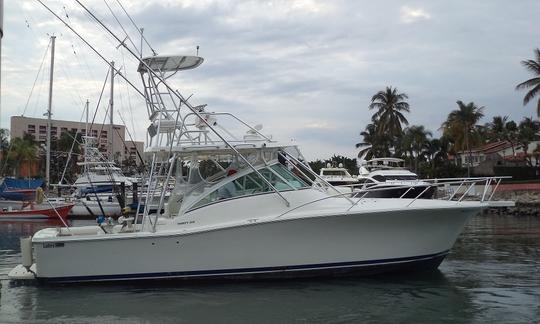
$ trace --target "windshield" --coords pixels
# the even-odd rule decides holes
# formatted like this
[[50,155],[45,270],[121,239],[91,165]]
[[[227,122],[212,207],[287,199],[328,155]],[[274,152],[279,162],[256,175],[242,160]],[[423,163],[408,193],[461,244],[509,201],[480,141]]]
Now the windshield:
[[[274,191],[267,182],[260,178],[254,171],[231,181],[226,182],[218,188],[214,190],[196,203],[191,209],[195,208],[221,200],[264,193]],[[279,163],[259,169],[258,172],[279,191],[294,190],[308,187],[308,185],[286,167]]]

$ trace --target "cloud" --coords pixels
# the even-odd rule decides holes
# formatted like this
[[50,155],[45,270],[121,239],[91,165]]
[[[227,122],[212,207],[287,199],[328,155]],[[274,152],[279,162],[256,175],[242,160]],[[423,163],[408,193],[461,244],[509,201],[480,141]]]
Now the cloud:
[[401,22],[408,24],[417,22],[418,21],[427,20],[431,19],[431,15],[428,12],[421,8],[413,8],[406,6],[402,6],[401,9],[400,18]]
[[[134,0],[122,2],[139,27],[144,27],[146,37],[159,54],[194,54],[197,44],[205,61],[199,68],[176,74],[169,82],[195,104],[207,104],[211,111],[231,111],[250,123],[264,123],[265,132],[290,143],[291,139],[301,146],[309,159],[324,158],[337,154],[354,156],[354,144],[361,141],[359,134],[370,121],[369,100],[374,93],[391,85],[408,94],[411,112],[407,117],[412,124],[422,124],[435,133],[458,99],[486,107],[484,123],[496,115],[508,115],[515,120],[535,113],[535,106],[522,107],[523,92],[513,90],[516,84],[531,77],[519,64],[520,60],[532,58],[537,26],[536,12],[540,12],[540,1],[523,0],[518,3],[500,1],[495,5],[492,0],[414,1],[404,6],[401,0],[389,0],[384,2],[347,0],[324,1],[320,0],[200,0]],[[22,113],[48,42],[48,34],[57,34],[55,81],[53,108],[55,118],[79,120],[86,97],[95,108],[108,69],[106,64],[36,2],[26,1],[5,1],[2,85],[2,127],[9,127],[9,116]],[[73,2],[50,0],[48,4],[60,15],[69,14],[71,23],[109,61],[113,59],[134,84],[141,87],[136,62]],[[145,102],[131,90],[127,94],[124,85],[117,77],[116,98],[117,109],[122,112],[130,128],[135,124],[137,139],[144,139],[147,124]],[[47,107],[48,56],[26,113],[40,117]],[[85,4],[90,8],[123,38],[124,33],[101,0],[85,0]],[[108,1],[135,43],[140,45],[140,37],[115,1]],[[105,109],[100,108],[97,119],[102,120]],[[101,103],[108,101],[108,86]],[[146,46],[143,53],[147,56],[150,52]]]

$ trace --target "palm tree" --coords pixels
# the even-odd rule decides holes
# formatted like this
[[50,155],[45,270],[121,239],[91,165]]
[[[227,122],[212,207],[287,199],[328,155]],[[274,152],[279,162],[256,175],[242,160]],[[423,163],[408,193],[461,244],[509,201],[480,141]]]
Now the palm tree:
[[410,112],[409,104],[405,101],[409,97],[404,93],[398,93],[397,88],[387,87],[385,91],[380,91],[373,96],[369,108],[371,110],[373,109],[377,110],[372,117],[372,122],[376,125],[377,135],[386,134],[393,138],[402,135],[402,124],[408,125],[408,121],[403,114],[405,112]]
[[[534,74],[534,77],[517,85],[515,90],[530,89],[526,94],[523,100],[523,106],[527,105],[540,91],[540,49],[537,48],[534,50],[535,54],[535,59],[524,60],[520,62],[526,69]],[[537,104],[537,116],[540,117],[540,97]]]
[[475,127],[478,122],[483,116],[483,111],[484,107],[478,107],[472,102],[465,104],[460,100],[457,100],[458,109],[451,112],[442,126],[445,135],[453,138],[456,152],[467,150],[469,153],[469,163],[467,163],[468,175],[470,177],[470,167],[472,159],[472,154],[470,145],[471,138],[475,138],[476,127]]
[[515,156],[515,147],[516,139],[518,135],[518,128],[517,124],[513,121],[509,121],[505,126],[505,133],[504,133],[506,137],[505,140],[509,142],[511,146],[513,156],[514,154]]
[[490,140],[497,141],[501,141],[506,140],[507,136],[506,134],[507,130],[506,126],[508,121],[508,116],[494,116],[492,120],[492,122],[486,124],[486,128],[488,129],[488,136]]
[[53,160],[51,166],[51,182],[55,182],[54,183],[71,179],[73,180],[79,169],[76,163],[81,151],[81,146],[82,138],[81,133],[71,132],[62,132],[59,138],[54,139],[51,144],[51,148],[55,158]]
[[402,143],[404,150],[410,153],[410,155],[414,162],[414,168],[416,173],[418,170],[418,161],[421,156],[425,154],[428,148],[429,142],[428,137],[431,137],[432,133],[424,128],[424,126],[418,126],[414,125],[409,127],[405,129]]
[[366,143],[372,145],[371,151],[372,155],[377,156],[389,156],[390,152],[389,148],[391,145],[391,138],[386,134],[379,134],[376,125],[373,123],[371,123],[366,126],[365,130],[360,133],[363,138],[364,139],[362,143],[357,143],[356,146],[358,148]]
[[9,148],[9,138],[8,140],[9,131],[6,129],[0,129],[0,155],[2,168],[0,169],[3,171],[4,166],[6,162],[7,152]]
[[525,158],[526,158],[529,165],[532,166],[532,160],[528,153],[530,143],[538,138],[537,134],[540,130],[540,123],[537,121],[535,121],[531,118],[525,117],[520,123],[518,127],[518,135],[517,133],[518,142],[523,146],[523,150],[525,154]]
[[32,139],[27,136],[23,138],[13,138],[11,142],[11,150],[7,153],[7,158],[12,164],[14,166],[16,175],[19,175],[20,169],[24,161],[30,165],[38,159],[37,152],[37,147],[35,143]]

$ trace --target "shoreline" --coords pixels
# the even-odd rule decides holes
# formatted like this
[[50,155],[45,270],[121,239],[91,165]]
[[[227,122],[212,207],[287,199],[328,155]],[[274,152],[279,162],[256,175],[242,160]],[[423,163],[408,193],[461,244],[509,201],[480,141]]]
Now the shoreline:
[[494,195],[493,200],[510,200],[515,201],[516,205],[514,207],[495,209],[490,208],[484,213],[493,214],[499,214],[504,213],[517,216],[521,215],[526,216],[540,216],[540,183],[524,183],[522,184],[501,184]]

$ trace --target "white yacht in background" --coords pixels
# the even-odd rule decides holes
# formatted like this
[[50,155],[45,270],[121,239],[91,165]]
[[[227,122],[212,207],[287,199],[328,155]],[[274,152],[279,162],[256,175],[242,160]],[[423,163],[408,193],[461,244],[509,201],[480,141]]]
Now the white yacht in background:
[[432,198],[436,190],[436,187],[425,181],[420,180],[418,175],[408,170],[404,167],[405,161],[399,158],[374,158],[369,160],[365,160],[371,148],[370,144],[361,149],[358,155],[357,163],[359,168],[359,173],[358,180],[361,185],[359,192],[356,196],[361,196],[373,198],[413,198],[418,197],[427,199]]
[[[151,213],[149,208],[124,224],[43,229],[21,242],[23,264],[13,269],[8,276],[13,279],[35,279],[47,282],[75,282],[173,278],[190,279],[221,278],[272,278],[332,275],[368,274],[403,270],[436,268],[448,253],[468,219],[485,207],[487,203],[468,201],[443,201],[431,199],[395,199],[351,198],[341,193],[310,169],[296,146],[282,145],[229,112],[209,112],[205,106],[194,106],[169,84],[169,77],[180,71],[198,67],[204,60],[196,56],[153,56],[141,60],[138,69],[143,81],[150,120],[146,153],[152,161],[145,201],[158,201],[157,213]],[[172,179],[175,185],[166,204],[165,197]]]
[[83,167],[83,171],[78,177],[72,186],[89,191],[105,191],[110,190],[114,186],[119,186],[123,184],[127,187],[131,186],[136,179],[124,175],[121,169],[117,166],[115,162],[107,159],[99,150],[97,146],[97,138],[88,136],[83,136],[85,152],[85,158],[83,162],[78,162],[77,164]]
[[354,186],[360,183],[358,177],[350,174],[346,168],[344,168],[342,163],[339,164],[338,167],[333,167],[329,162],[326,167],[321,169],[319,174],[321,178],[330,184],[334,186]]
[[[68,214],[73,217],[96,217],[100,215],[107,217],[115,217],[122,215],[122,208],[126,201],[120,202],[119,199],[125,199],[129,201],[131,196],[129,190],[137,180],[133,178],[125,176],[120,168],[113,161],[109,161],[99,150],[97,146],[97,138],[89,136],[83,136],[84,150],[84,161],[76,163],[83,169],[81,174],[77,178],[73,184],[67,186],[75,188],[75,192],[67,200],[73,202],[74,206]],[[65,199],[59,198],[55,200],[60,202]],[[122,189],[124,192],[124,196],[120,198]]]

